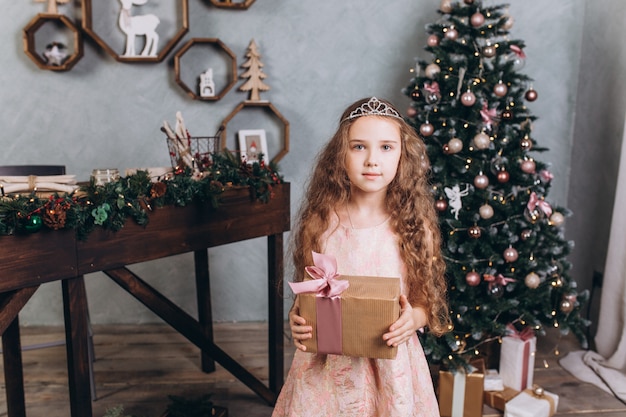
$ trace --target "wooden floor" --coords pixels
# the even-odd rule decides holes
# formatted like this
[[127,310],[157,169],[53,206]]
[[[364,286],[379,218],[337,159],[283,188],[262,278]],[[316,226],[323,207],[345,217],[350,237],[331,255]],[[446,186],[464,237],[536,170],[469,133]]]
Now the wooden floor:
[[[97,400],[93,403],[94,417],[102,417],[108,408],[123,405],[126,414],[141,417],[161,417],[169,401],[168,394],[192,398],[210,393],[215,404],[228,408],[230,417],[269,417],[273,409],[220,366],[214,373],[205,374],[199,370],[199,352],[196,347],[165,325],[142,325],[138,326],[94,326],[96,359],[94,364],[97,395]],[[626,417],[626,406],[612,396],[594,386],[577,380],[558,365],[554,349],[557,345],[556,336],[539,339],[535,373],[535,382],[560,396],[557,417],[572,416],[593,416]],[[59,346],[42,349],[25,350],[23,356],[27,411],[28,416],[69,417],[65,347]],[[267,380],[266,327],[264,323],[215,324],[215,339],[219,346],[263,380]],[[22,328],[22,347],[63,339],[63,328],[39,328]],[[572,339],[558,340],[558,350],[564,355],[569,349],[578,350],[578,344]],[[0,399],[0,416],[6,416],[6,400],[2,373]],[[291,344],[286,339],[286,370],[290,364],[293,351]],[[488,417],[502,416],[485,405],[483,416]]]

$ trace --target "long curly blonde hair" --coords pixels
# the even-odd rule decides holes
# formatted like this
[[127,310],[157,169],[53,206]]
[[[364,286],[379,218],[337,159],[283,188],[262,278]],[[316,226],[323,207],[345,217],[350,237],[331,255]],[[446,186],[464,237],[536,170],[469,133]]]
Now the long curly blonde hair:
[[[412,306],[422,306],[427,311],[429,331],[437,336],[446,332],[450,323],[447,300],[447,285],[444,277],[445,264],[440,251],[441,239],[433,198],[429,189],[428,174],[430,167],[424,143],[411,126],[399,118],[387,116],[372,116],[385,118],[398,124],[400,129],[402,146],[401,155],[396,176],[388,187],[386,201],[388,213],[392,213],[391,224],[399,239],[400,255],[406,267],[407,297]],[[320,237],[330,226],[331,214],[347,203],[350,197],[350,187],[345,166],[350,128],[357,118],[348,118],[351,112],[371,99],[364,98],[350,105],[341,116],[338,129],[317,157],[295,225],[292,241],[292,249],[296,280],[302,280],[305,266],[312,265],[312,251],[320,252]],[[379,100],[392,108],[395,108],[388,100]]]

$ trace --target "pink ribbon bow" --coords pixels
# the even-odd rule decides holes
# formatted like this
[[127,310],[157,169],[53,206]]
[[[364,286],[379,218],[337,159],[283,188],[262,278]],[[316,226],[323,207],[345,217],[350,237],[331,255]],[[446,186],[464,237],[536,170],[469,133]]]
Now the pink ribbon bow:
[[336,279],[340,276],[337,272],[337,264],[335,256],[312,252],[314,265],[305,267],[305,271],[314,279],[305,281],[292,283],[288,283],[292,290],[295,294],[306,293],[317,293],[317,296],[329,298],[338,296],[349,287],[349,281]]
[[521,340],[526,341],[530,339],[534,336],[534,330],[529,326],[525,327],[523,330],[519,331],[511,324],[509,323],[506,327],[507,332],[507,336],[513,337]]
[[440,88],[438,84],[439,83],[435,81],[429,84],[425,83],[424,86],[424,91],[425,89],[428,93],[435,94],[440,94]]
[[529,202],[527,203],[527,207],[529,211],[533,211],[538,207],[544,212],[546,216],[550,216],[552,213],[552,209],[549,203],[542,199],[539,199],[535,192],[532,192],[530,196]]
[[546,183],[551,181],[554,177],[552,173],[549,171],[544,169],[539,172],[539,176],[542,181]]
[[522,49],[519,46],[515,45],[510,45],[510,49],[517,54],[517,56],[521,58],[525,58],[526,56]]
[[487,104],[488,103],[484,102],[483,107],[480,111],[483,123],[484,123],[490,130],[493,123],[493,121],[497,116],[497,109],[495,108],[489,109]]
[[489,282],[489,288],[491,288],[495,285],[499,284],[500,285],[505,286],[509,283],[517,281],[513,278],[509,278],[505,277],[501,274],[499,274],[496,276],[489,274],[483,274],[483,279],[488,282]]

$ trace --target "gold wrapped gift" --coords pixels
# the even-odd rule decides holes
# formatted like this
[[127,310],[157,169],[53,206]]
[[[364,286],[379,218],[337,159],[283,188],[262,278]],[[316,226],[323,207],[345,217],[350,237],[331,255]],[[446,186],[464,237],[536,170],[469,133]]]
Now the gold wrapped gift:
[[500,411],[504,411],[506,403],[512,399],[521,392],[509,387],[504,387],[504,391],[484,391],[484,403],[495,409]]
[[482,417],[484,385],[484,365],[482,369],[478,369],[470,373],[465,373],[464,370],[459,370],[455,373],[448,371],[439,371],[439,379],[438,392],[439,408],[441,417]]
[[[357,276],[338,276],[337,280],[345,280],[349,282],[349,287],[336,297],[327,298],[314,293],[301,293],[297,295],[301,315],[313,329],[312,338],[303,342],[307,348],[307,352],[340,354],[350,356],[384,359],[394,359],[397,353],[397,347],[388,347],[381,337],[398,318],[400,314],[400,278]],[[330,352],[326,347],[331,345]]]

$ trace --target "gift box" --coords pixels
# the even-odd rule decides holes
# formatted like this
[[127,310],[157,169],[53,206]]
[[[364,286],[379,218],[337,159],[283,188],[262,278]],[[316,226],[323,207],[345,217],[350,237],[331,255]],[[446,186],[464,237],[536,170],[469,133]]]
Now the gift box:
[[484,391],[484,403],[488,405],[492,408],[500,411],[504,411],[507,403],[518,395],[519,391],[508,387],[504,387],[504,389],[499,391]]
[[536,387],[534,388],[525,390],[505,404],[504,417],[552,417],[557,410],[559,397],[555,394]]
[[485,372],[484,387],[484,391],[504,391],[504,385],[501,377],[496,369],[489,369]]
[[532,386],[534,373],[534,369],[536,345],[536,338],[531,328],[527,328],[521,332],[519,332],[509,325],[510,335],[503,337],[501,347],[499,372],[504,386],[520,391]]
[[357,276],[344,276],[336,273],[336,262],[333,256],[314,253],[315,267],[307,267],[306,271],[312,279],[297,283],[289,283],[296,296],[299,307],[299,315],[306,319],[306,324],[312,326],[312,338],[302,341],[308,352],[385,359],[396,359],[397,347],[389,347],[382,338],[383,334],[388,332],[390,327],[400,316],[400,278]]
[[457,372],[453,373],[449,371],[440,371],[439,375],[438,394],[440,417],[482,417],[483,405],[484,383],[484,369],[473,368],[472,372],[466,373],[464,369],[457,370]]

